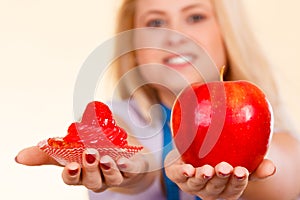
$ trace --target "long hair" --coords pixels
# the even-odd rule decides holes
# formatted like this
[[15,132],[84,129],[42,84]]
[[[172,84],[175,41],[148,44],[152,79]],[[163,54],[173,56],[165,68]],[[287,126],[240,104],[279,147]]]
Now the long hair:
[[247,19],[245,15],[246,12],[240,0],[211,0],[212,3],[215,10],[215,14],[217,18],[226,48],[229,68],[227,75],[227,80],[247,80],[256,84],[264,91],[273,108],[275,129],[282,130],[286,130],[290,128],[290,125],[287,125],[287,114],[283,106],[281,96],[275,82],[270,62],[257,41]]
[[[280,96],[273,77],[270,64],[261,48],[257,42],[244,14],[245,12],[242,4],[240,0],[211,0],[212,4],[214,8],[216,17],[220,27],[226,49],[228,63],[227,64],[227,70],[225,78],[226,81],[235,80],[247,80],[252,82],[259,86],[266,94],[273,108],[275,125],[275,129],[287,129],[285,118],[286,116],[281,101]],[[153,103],[159,101],[156,90],[148,86],[141,87],[133,94],[131,94],[132,83],[127,82],[120,86],[118,89],[119,94],[122,99],[130,98],[132,95],[139,106],[143,116],[147,118],[148,114],[148,110]],[[134,27],[135,5],[135,0],[123,0],[119,8],[116,25],[116,34],[133,29]],[[118,81],[127,71],[133,68],[137,65],[134,51],[133,51],[121,56],[115,61],[114,72],[114,82]],[[116,49],[120,48],[120,46],[117,42]],[[128,43],[127,43],[127,45],[133,45]]]

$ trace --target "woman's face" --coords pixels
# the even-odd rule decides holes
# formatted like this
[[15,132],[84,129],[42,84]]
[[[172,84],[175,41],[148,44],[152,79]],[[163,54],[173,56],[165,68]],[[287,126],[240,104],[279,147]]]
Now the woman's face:
[[[196,82],[206,81],[206,75],[199,75],[193,65],[202,65],[203,69],[211,68],[212,73],[218,70],[226,64],[226,56],[223,41],[215,15],[213,6],[209,0],[136,0],[135,28],[164,28],[162,29],[151,29],[147,34],[136,34],[135,42],[139,47],[153,45],[157,48],[146,48],[136,51],[137,61],[139,65],[146,65],[154,62],[159,67],[151,67],[151,70],[141,70],[142,75],[147,81],[160,83],[166,88],[177,91],[181,90],[183,86],[182,81],[175,81],[179,79],[172,73],[168,73],[168,69],[162,72],[162,66],[171,69],[186,78],[189,83]],[[213,65],[207,63],[208,58],[199,46],[205,49],[217,68],[213,70]]]

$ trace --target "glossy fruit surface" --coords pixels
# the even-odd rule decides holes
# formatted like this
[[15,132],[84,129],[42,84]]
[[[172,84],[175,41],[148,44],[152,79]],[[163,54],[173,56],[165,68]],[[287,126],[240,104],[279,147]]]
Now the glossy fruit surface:
[[267,151],[272,133],[273,122],[272,109],[264,93],[258,87],[251,83],[246,81],[230,81],[224,82],[221,81],[204,84],[195,84],[185,89],[178,97],[172,109],[171,124],[173,134],[176,146],[185,162],[197,167],[207,164],[214,166],[223,161],[227,162],[233,166],[242,166],[247,168],[251,173],[255,170],[264,157]]
[[41,149],[56,159],[60,163],[64,165],[70,162],[82,162],[82,154],[85,149],[90,148],[97,149],[101,155],[109,155],[115,159],[122,156],[129,157],[143,148],[141,147],[129,146],[127,142],[127,133],[120,127],[116,124],[113,118],[112,113],[107,105],[101,102],[95,101],[88,104],[83,114],[81,122],[75,122],[70,125],[68,129],[68,134],[64,137],[49,138],[48,140],[40,142],[38,145]]

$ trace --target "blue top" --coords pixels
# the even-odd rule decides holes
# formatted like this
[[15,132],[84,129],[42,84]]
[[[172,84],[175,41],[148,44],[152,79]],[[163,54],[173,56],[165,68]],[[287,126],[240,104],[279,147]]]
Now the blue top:
[[[171,132],[170,127],[171,110],[169,108],[162,104],[163,112],[164,112],[166,117],[165,116],[163,127],[163,149],[162,162],[163,164],[166,157],[166,156],[173,148],[173,143],[172,136]],[[163,173],[164,183],[165,183],[167,200],[180,200],[179,195],[179,190],[178,186],[167,177],[165,171],[163,167],[162,175]],[[195,200],[201,200],[199,197],[195,197]]]

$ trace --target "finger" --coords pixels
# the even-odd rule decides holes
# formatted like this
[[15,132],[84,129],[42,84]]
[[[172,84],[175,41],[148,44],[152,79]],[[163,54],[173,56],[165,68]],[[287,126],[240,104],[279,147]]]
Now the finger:
[[233,171],[233,175],[231,177],[223,194],[226,197],[236,197],[236,199],[239,198],[247,186],[248,181],[249,173],[247,169],[243,167],[235,167]]
[[15,158],[15,161],[20,164],[28,165],[29,166],[45,165],[49,164],[62,166],[50,156],[48,155],[36,146],[32,146],[34,147],[29,147],[22,150],[21,150]]
[[64,169],[62,173],[62,177],[64,182],[68,185],[79,185],[80,183],[80,178],[81,168],[79,164],[75,162],[73,162],[68,164],[67,164]]
[[276,167],[272,161],[267,159],[264,159],[260,165],[258,167],[250,176],[250,180],[253,181],[266,178],[275,174],[276,172]]
[[188,164],[185,164],[182,160],[179,153],[176,149],[175,149],[168,153],[164,162],[165,171],[168,178],[174,182],[178,184],[181,183],[185,183],[189,177],[191,177],[195,175],[195,169],[192,165]]
[[196,167],[196,171],[195,176],[188,179],[187,184],[190,189],[196,191],[198,191],[204,188],[207,182],[214,176],[215,172],[213,167],[209,165],[204,165],[204,166],[197,168]]
[[170,180],[171,179],[173,182],[178,183],[182,183],[186,182],[188,178],[194,176],[196,171],[194,167],[192,165],[188,164],[181,164],[181,162],[177,162],[165,168],[166,174]]
[[139,174],[145,173],[149,171],[149,164],[147,160],[145,159],[144,159],[143,155],[135,155],[133,158],[129,159],[123,157],[117,160],[117,163],[118,167],[122,172],[125,178],[126,177],[131,177],[135,176]]
[[222,162],[215,166],[215,176],[209,181],[208,182],[205,188],[206,192],[211,195],[221,194],[225,188],[228,181],[233,171],[233,167],[229,164],[225,162]]
[[104,186],[103,181],[101,177],[101,174],[99,166],[99,155],[97,150],[93,149],[88,149],[83,153],[82,164],[82,184],[87,188],[95,192],[99,192],[105,189],[107,188]]
[[118,186],[123,182],[123,178],[121,173],[118,168],[117,165],[111,157],[106,155],[106,156],[101,157],[100,162],[100,166],[102,170],[102,173],[104,177],[105,183],[108,186]]

